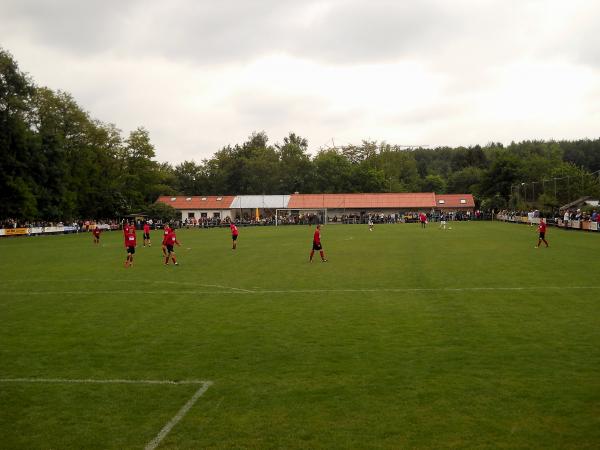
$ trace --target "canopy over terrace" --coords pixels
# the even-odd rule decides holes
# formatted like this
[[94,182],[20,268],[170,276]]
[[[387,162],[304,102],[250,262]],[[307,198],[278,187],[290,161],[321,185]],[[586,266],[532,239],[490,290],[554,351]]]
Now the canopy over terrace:
[[231,211],[234,217],[238,218],[247,217],[255,217],[257,210],[259,215],[261,218],[273,216],[277,209],[287,208],[288,203],[290,199],[290,195],[237,195],[231,203]]

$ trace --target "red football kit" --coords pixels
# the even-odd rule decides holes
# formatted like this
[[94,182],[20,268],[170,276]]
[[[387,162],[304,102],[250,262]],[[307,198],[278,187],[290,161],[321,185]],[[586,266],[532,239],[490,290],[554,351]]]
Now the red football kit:
[[150,228],[149,224],[145,224],[143,229],[145,234],[149,234],[150,230]]
[[316,244],[321,244],[320,237],[320,230],[316,230],[313,237],[313,242]]
[[238,236],[239,233],[236,225],[235,224],[231,224],[230,226],[231,230],[233,236]]
[[179,244],[179,242],[177,240],[175,232],[172,230],[171,229],[169,233],[166,237],[166,245],[174,246],[175,244]]
[[93,235],[96,237],[99,237],[100,235],[100,229],[96,227],[93,231]]
[[135,231],[130,231],[125,237],[125,247],[136,247],[136,236]]
[[163,241],[162,243],[163,245],[167,245],[168,237],[172,230],[170,227],[166,226],[165,225],[163,237]]
[[541,233],[545,233],[546,232],[546,228],[547,226],[545,222],[540,222],[538,227],[538,231]]

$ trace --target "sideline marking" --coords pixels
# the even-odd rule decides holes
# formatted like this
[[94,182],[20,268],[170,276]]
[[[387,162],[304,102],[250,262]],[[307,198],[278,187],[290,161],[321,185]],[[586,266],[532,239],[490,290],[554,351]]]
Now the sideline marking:
[[[228,295],[275,294],[280,293],[284,294],[289,293],[307,294],[314,293],[357,293],[380,292],[394,292],[398,293],[413,292],[466,292],[489,291],[514,291],[557,290],[567,290],[600,289],[600,286],[532,286],[528,287],[490,287],[424,288],[362,288],[354,289],[350,288],[330,289],[264,289],[250,290],[238,288],[228,288],[230,291],[218,290],[156,290],[147,291],[133,290],[101,290],[67,291],[0,291],[0,296],[5,295],[79,295],[102,294],[129,294],[133,293],[140,294],[205,294]],[[198,285],[201,286],[210,286],[208,285]]]
[[137,380],[133,379],[83,379],[39,378],[0,378],[0,383],[20,382],[23,383],[55,383],[59,384],[64,383],[66,384],[71,383],[75,384],[79,383],[100,384],[159,384],[176,385],[201,384],[212,383],[211,381],[203,380],[147,380],[141,379]]
[[194,394],[170,421],[163,427],[155,438],[150,442],[146,445],[145,450],[154,450],[159,444],[167,435],[171,430],[187,413],[195,403],[206,391],[212,383],[210,382],[205,382]]
[[0,378],[0,383],[31,383],[84,384],[148,384],[171,385],[201,385],[199,389],[195,391],[191,398],[182,406],[176,414],[145,447],[145,450],[154,450],[169,433],[176,424],[184,417],[197,401],[208,389],[213,383],[207,380],[144,380],[110,379],[103,380],[93,379],[70,379],[30,378],[15,378],[11,379],[5,378]]

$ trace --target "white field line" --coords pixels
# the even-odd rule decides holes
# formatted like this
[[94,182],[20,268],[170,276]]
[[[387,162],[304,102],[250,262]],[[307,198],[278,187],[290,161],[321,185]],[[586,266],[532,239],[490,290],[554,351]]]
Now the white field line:
[[[205,284],[194,282],[179,281],[159,280],[145,280],[143,284],[166,284],[203,287],[215,287],[215,288],[247,292],[253,292],[250,290],[231,286],[227,286],[216,284]],[[44,280],[40,279],[36,280],[15,279],[11,280],[7,280],[7,282],[18,283],[27,283],[36,282],[43,283],[56,282],[56,280]],[[96,282],[99,280],[85,279],[77,279],[75,280],[60,280],[67,283],[76,282]],[[120,282],[131,283],[131,280],[116,280],[104,280],[111,283]]]
[[163,427],[155,438],[150,442],[146,445],[145,450],[154,450],[159,444],[168,434],[171,430],[187,413],[196,402],[206,391],[212,383],[210,382],[205,382],[194,394],[188,401],[167,424]]
[[143,291],[135,289],[127,290],[72,290],[16,291],[8,290],[0,291],[0,297],[4,295],[67,295],[116,294],[176,294],[183,295],[206,294],[224,295],[283,294],[340,293],[371,293],[386,292],[399,293],[422,292],[467,292],[490,291],[512,291],[587,290],[600,289],[600,286],[525,286],[521,287],[459,287],[453,288],[449,287],[443,288],[362,288],[354,289],[350,288],[316,289],[264,289],[250,290],[238,288],[231,288],[227,291],[219,290],[192,290],[188,289],[180,290],[147,290]]
[[211,284],[199,284],[199,286],[206,287],[214,287],[222,289],[226,289],[244,292],[251,293],[255,291],[240,288],[224,286],[223,285]]
[[0,378],[0,383],[46,383],[69,384],[148,384],[171,385],[186,385],[211,384],[211,381],[199,380],[165,380],[123,379],[72,379],[50,378]]
[[79,384],[147,384],[170,385],[201,385],[199,389],[195,391],[193,395],[180,409],[177,413],[160,431],[153,440],[145,446],[145,450],[154,450],[169,433],[176,424],[184,417],[196,402],[208,389],[212,385],[212,381],[202,380],[144,380],[110,379],[103,380],[93,379],[60,379],[38,378],[11,378],[0,379],[0,383],[36,383]]

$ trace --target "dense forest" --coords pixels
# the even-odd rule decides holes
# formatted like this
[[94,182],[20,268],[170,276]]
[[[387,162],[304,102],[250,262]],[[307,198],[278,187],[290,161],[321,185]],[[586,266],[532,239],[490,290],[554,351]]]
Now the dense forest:
[[187,161],[176,165],[155,161],[155,150],[147,130],[140,127],[126,135],[115,125],[94,119],[68,93],[37,86],[29,76],[21,72],[11,53],[0,49],[0,218],[63,220],[78,218],[110,218],[147,210],[159,195],[267,194],[353,192],[401,192],[432,191],[438,193],[473,193],[481,209],[530,208],[549,210],[583,195],[600,196],[600,139],[585,139],[574,141],[528,141],[509,144],[491,143],[485,146],[424,148],[408,149],[383,142],[364,141],[359,144],[320,149],[312,156],[306,139],[292,132],[279,143],[270,144],[266,132],[254,132],[245,142],[217,150],[212,157],[199,162]]

